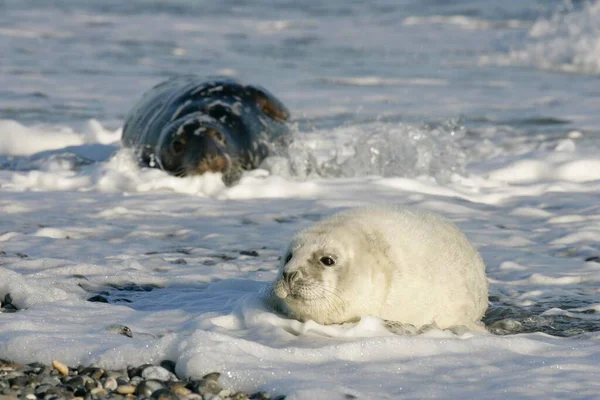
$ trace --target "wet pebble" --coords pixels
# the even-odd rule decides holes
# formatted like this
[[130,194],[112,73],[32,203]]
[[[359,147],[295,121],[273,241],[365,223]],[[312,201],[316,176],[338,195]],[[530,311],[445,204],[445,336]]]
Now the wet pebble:
[[125,377],[118,377],[117,379],[116,377],[117,386],[125,386],[129,384],[130,382],[129,378]]
[[145,379],[154,379],[164,381],[176,381],[177,377],[173,373],[162,367],[158,366],[150,366],[146,368],[141,372],[141,377]]
[[139,395],[146,397],[149,397],[156,391],[164,388],[164,385],[160,381],[156,380],[147,380],[141,382],[137,387],[136,393],[139,397]]
[[39,363],[31,363],[24,366],[23,370],[25,373],[29,373],[40,374],[44,373],[48,368],[46,365]]
[[18,386],[25,386],[28,384],[29,380],[30,379],[26,376],[24,375],[22,376],[17,376],[9,379],[9,384],[11,387]]
[[78,386],[83,386],[94,385],[94,383],[93,379],[85,375],[79,375],[65,381],[65,384],[75,387]]
[[107,397],[108,396],[108,392],[103,388],[95,388],[90,391],[91,396],[92,395],[101,398]]
[[141,365],[136,367],[130,366],[132,367],[128,367],[127,372],[128,377],[131,378],[135,376],[141,376],[143,370],[153,365],[151,364],[143,364]]
[[10,304],[5,304],[0,308],[0,312],[7,313],[13,313],[18,311],[18,310],[14,305]]
[[174,393],[167,389],[160,389],[156,391],[151,395],[151,399],[164,400],[179,400],[179,397]]
[[95,380],[99,380],[104,375],[105,371],[105,370],[101,368],[92,367],[88,367],[81,370],[80,374],[86,375]]
[[135,392],[136,388],[134,385],[121,385],[116,388],[116,392],[123,395],[132,394]]
[[170,360],[163,360],[162,362],[161,360],[160,366],[173,373],[175,373],[175,366],[176,366],[175,362],[174,362]]
[[4,297],[2,302],[0,302],[4,305],[8,304],[12,304],[13,299],[10,293],[6,293],[6,295]]
[[7,293],[2,300],[1,298],[0,301],[0,313],[10,313],[18,311],[17,307],[13,304],[12,305],[13,300],[11,294]]
[[216,380],[203,378],[204,379],[190,381],[188,388],[194,392],[199,394],[205,396],[213,394],[217,394],[221,392],[222,388]]
[[113,377],[108,377],[104,382],[104,388],[108,390],[114,391],[118,386],[117,380]]
[[53,368],[54,368],[61,374],[65,376],[69,374],[69,370],[67,366],[65,364],[58,360],[54,360],[52,363]]
[[52,385],[48,384],[41,384],[35,388],[35,394],[40,397],[43,397],[49,389],[53,387]]
[[184,396],[188,396],[188,395],[193,392],[185,386],[185,383],[179,382],[172,384],[169,387],[170,390],[175,393]]

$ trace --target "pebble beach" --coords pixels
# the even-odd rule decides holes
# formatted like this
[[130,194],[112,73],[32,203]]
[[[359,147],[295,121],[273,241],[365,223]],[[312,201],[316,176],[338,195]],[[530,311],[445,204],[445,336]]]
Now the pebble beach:
[[258,392],[250,394],[223,388],[218,381],[221,373],[216,372],[208,374],[198,379],[190,379],[180,380],[174,373],[175,363],[169,360],[162,361],[159,366],[145,365],[119,370],[107,370],[93,366],[70,368],[61,361],[54,360],[50,366],[39,363],[22,364],[0,360],[0,400],[26,399],[31,400],[42,399],[46,400],[105,399],[149,399],[172,400],[192,399],[199,400],[270,400],[285,400],[283,395],[272,397],[268,393]]

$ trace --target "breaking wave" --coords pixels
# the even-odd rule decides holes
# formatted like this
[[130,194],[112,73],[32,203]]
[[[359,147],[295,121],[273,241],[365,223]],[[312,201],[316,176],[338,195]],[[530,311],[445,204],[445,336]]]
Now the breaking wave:
[[543,69],[592,74],[600,74],[600,0],[593,3],[585,3],[582,7],[564,6],[555,12],[551,17],[538,19],[528,32],[525,45],[520,48],[512,49],[506,54],[496,54],[480,57],[480,64],[504,65],[509,66],[533,66]]

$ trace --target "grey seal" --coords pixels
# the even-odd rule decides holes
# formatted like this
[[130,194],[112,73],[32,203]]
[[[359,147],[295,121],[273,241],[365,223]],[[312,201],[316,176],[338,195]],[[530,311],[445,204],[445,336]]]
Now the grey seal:
[[221,172],[225,184],[233,184],[239,179],[243,171],[257,168],[264,159],[277,149],[285,147],[291,133],[287,124],[290,114],[284,104],[265,89],[255,85],[247,85],[231,79],[204,81],[193,74],[173,78],[159,84],[147,92],[128,114],[122,133],[122,146],[134,148],[141,165],[159,168],[178,176],[200,175],[209,172]]

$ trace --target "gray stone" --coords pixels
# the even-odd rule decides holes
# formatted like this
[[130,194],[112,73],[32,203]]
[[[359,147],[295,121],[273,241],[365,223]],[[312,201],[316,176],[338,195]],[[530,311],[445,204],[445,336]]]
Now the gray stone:
[[53,386],[49,384],[41,384],[35,388],[35,394],[39,397],[40,397],[46,393],[48,389],[52,388]]
[[156,391],[164,388],[164,385],[159,380],[146,380],[141,382],[137,387],[136,391],[136,395],[141,396],[149,397]]
[[154,379],[162,381],[174,381],[178,379],[173,373],[162,367],[158,366],[149,366],[142,371],[141,376],[145,379]]
[[22,376],[17,376],[10,379],[8,381],[11,387],[12,386],[25,386],[27,385],[29,381],[29,377],[24,375],[20,375]]
[[101,368],[92,367],[88,367],[83,369],[80,373],[80,374],[89,376],[91,378],[97,380],[101,379],[105,373],[105,370]]
[[163,360],[162,362],[161,360],[160,366],[164,368],[173,373],[175,373],[175,368],[176,364],[174,361],[168,360]]
[[174,393],[167,389],[159,389],[152,394],[151,399],[162,400],[180,400],[178,396]]
[[113,391],[118,387],[118,384],[116,379],[112,377],[109,377],[104,380],[103,387],[108,390]]
[[188,384],[188,388],[194,392],[205,396],[214,394],[218,394],[222,389],[222,388],[216,380],[210,379],[203,379],[199,380],[193,380]]
[[52,386],[55,386],[61,383],[59,377],[50,375],[44,374],[37,377],[40,379],[40,384],[48,384]]

